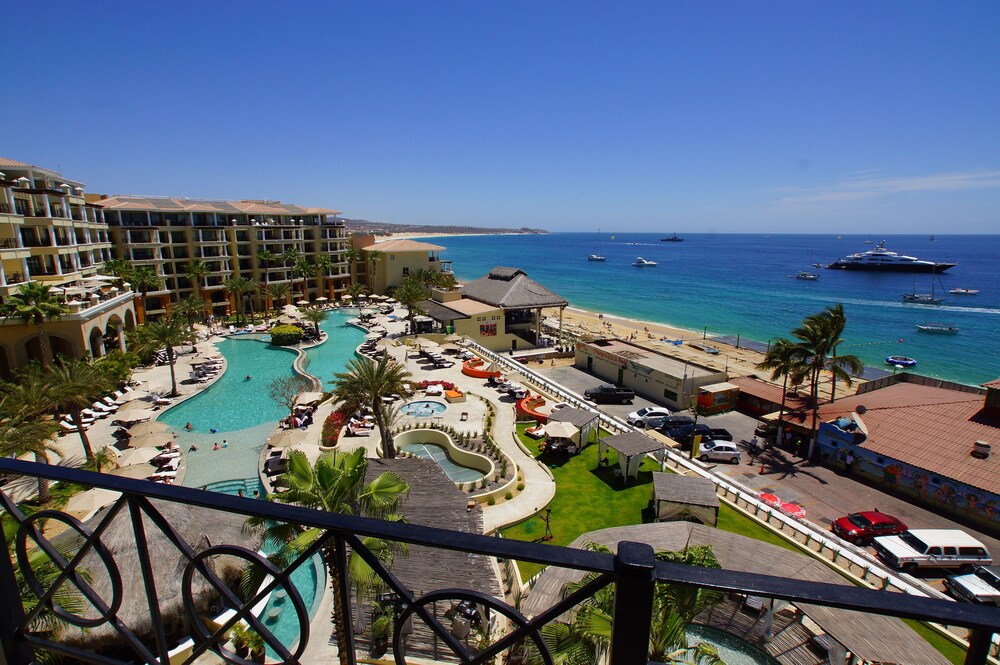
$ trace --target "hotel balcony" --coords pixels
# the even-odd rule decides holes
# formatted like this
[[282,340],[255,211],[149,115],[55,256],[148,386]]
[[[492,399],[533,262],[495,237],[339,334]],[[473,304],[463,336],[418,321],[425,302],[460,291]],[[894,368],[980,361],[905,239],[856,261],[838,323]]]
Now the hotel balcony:
[[[212,651],[230,663],[249,663],[235,654],[227,633],[238,622],[245,621],[270,645],[272,662],[335,662],[328,646],[333,632],[328,609],[311,621],[299,586],[289,576],[323,556],[326,564],[346,571],[349,552],[365,560],[375,573],[380,591],[367,596],[359,608],[356,588],[345,580],[329,592],[330,603],[340,610],[345,663],[357,665],[361,647],[385,660],[406,663],[408,658],[467,665],[494,663],[552,665],[554,657],[540,631],[606,589],[613,591],[605,653],[607,665],[648,664],[656,584],[716,591],[731,599],[757,599],[771,619],[765,643],[782,646],[790,634],[809,635],[803,621],[786,622],[772,604],[790,604],[824,627],[829,644],[836,625],[840,641],[855,641],[855,652],[839,654],[838,663],[872,662],[856,651],[900,655],[880,662],[947,662],[936,650],[928,661],[914,661],[914,645],[899,641],[899,632],[866,641],[857,637],[870,625],[900,624],[887,616],[968,628],[967,665],[985,665],[1000,618],[998,608],[809,580],[658,561],[650,544],[623,540],[609,553],[487,536],[464,531],[355,517],[214,492],[88,472],[66,467],[0,458],[0,471],[10,482],[0,490],[0,504],[11,518],[9,556],[0,560],[0,582],[8,600],[0,606],[0,648],[6,663],[24,665],[35,662],[34,649],[45,649],[80,663],[192,663]],[[83,523],[63,511],[23,512],[10,497],[10,487],[31,485],[38,477],[121,493],[109,508]],[[475,569],[494,579],[492,561],[540,563],[558,576],[587,577],[572,594],[534,585],[524,605],[502,595],[499,586],[468,574]],[[246,516],[311,529],[316,534],[293,555],[279,562],[266,560],[239,527]],[[368,548],[373,541],[405,543],[425,574],[416,590]],[[85,629],[50,633],[41,613],[60,601],[55,591],[74,591],[80,606],[72,610],[56,605],[65,621]],[[788,645],[782,663],[832,663],[834,649],[820,659],[807,637],[805,644]],[[242,592],[232,584],[245,565],[263,574],[255,591]],[[28,553],[44,551],[61,575],[38,576]],[[372,642],[367,620],[377,606],[388,630],[380,645]],[[290,619],[291,636],[278,636],[277,619]],[[739,600],[734,600],[730,619],[747,617]],[[19,592],[38,600],[37,604],[11,602]],[[325,660],[317,660],[314,641]]]

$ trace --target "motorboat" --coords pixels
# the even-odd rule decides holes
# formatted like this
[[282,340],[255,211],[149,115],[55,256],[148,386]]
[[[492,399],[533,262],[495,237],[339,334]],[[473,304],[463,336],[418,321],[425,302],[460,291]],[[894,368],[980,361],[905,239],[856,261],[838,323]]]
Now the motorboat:
[[661,242],[682,242],[684,239],[680,237],[675,233],[669,236],[661,238]]
[[956,334],[959,332],[959,328],[952,324],[928,322],[923,324],[917,324],[916,327],[917,331],[926,333],[937,334]]
[[931,285],[931,293],[916,293],[916,284],[914,281],[914,291],[911,293],[902,295],[902,300],[906,303],[921,304],[936,305],[940,304],[944,301],[944,297],[937,297],[934,290],[934,282],[932,278]]
[[606,261],[606,256],[598,254],[592,254],[588,256],[588,261],[597,262],[601,262]]
[[818,280],[819,276],[818,274],[806,271],[799,271],[795,277],[800,280]]
[[885,364],[906,368],[915,366],[917,362],[915,359],[905,356],[890,355],[885,358]]
[[975,295],[979,293],[979,289],[958,288],[954,288],[948,292],[955,295]]
[[873,249],[863,252],[855,253],[828,265],[827,269],[837,269],[863,271],[896,272],[940,273],[956,265],[955,263],[926,261],[911,256],[901,255],[885,248],[885,241],[881,241]]
[[655,261],[647,260],[640,256],[630,265],[637,267],[654,267],[658,264]]

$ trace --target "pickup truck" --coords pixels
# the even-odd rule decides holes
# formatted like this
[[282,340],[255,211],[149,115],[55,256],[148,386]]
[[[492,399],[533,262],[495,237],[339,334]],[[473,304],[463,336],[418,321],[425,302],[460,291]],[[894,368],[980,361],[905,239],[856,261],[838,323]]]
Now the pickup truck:
[[631,403],[635,397],[635,393],[631,388],[614,386],[615,385],[604,384],[593,388],[589,389],[584,392],[584,397],[596,403]]

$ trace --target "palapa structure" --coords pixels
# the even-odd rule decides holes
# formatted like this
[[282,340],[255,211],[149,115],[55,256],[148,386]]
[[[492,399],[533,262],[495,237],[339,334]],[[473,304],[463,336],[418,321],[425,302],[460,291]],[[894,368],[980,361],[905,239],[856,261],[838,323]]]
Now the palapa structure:
[[675,473],[653,472],[653,483],[652,500],[655,522],[693,520],[714,527],[717,523],[720,504],[713,481],[704,478],[685,476]]
[[547,418],[549,422],[562,422],[571,424],[580,430],[579,440],[579,444],[581,448],[585,447],[591,440],[592,436],[599,432],[599,413],[585,409],[569,407],[554,410]]
[[599,460],[604,460],[608,447],[618,453],[618,467],[626,483],[629,478],[637,475],[643,459],[647,453],[657,452],[662,456],[665,450],[664,444],[653,439],[646,435],[639,432],[629,432],[599,439]]

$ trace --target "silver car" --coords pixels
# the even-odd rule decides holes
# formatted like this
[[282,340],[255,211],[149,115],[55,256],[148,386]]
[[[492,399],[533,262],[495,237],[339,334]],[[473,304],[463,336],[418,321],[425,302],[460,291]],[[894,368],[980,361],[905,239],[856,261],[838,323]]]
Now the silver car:
[[659,418],[671,415],[671,411],[663,407],[644,407],[627,415],[627,420],[629,424],[641,428],[649,425],[648,419]]
[[734,464],[739,464],[741,459],[741,452],[734,443],[727,441],[709,441],[701,444],[698,459],[704,462],[714,461],[727,462]]

